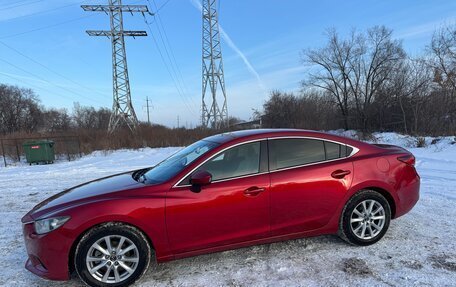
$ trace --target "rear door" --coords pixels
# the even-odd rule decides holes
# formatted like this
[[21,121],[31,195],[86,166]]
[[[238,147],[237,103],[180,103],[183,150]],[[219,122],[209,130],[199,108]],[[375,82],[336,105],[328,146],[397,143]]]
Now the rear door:
[[299,138],[286,138],[282,139],[270,139],[268,144],[271,176],[271,226],[272,236],[312,230],[325,226],[330,220],[351,184],[353,176],[353,163],[346,157],[353,149],[342,144],[317,139]]

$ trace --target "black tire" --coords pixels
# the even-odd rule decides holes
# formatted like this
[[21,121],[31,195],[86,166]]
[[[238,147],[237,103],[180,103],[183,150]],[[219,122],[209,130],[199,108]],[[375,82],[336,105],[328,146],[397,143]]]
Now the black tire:
[[[74,261],[76,272],[82,281],[89,286],[100,287],[118,287],[129,286],[137,281],[147,270],[151,259],[151,248],[147,239],[143,233],[134,227],[120,223],[106,223],[90,230],[82,237],[77,246],[75,252],[75,257]],[[102,282],[91,275],[86,262],[87,255],[93,244],[107,236],[121,236],[131,241],[137,248],[137,253],[138,261],[135,266],[134,272],[122,281],[109,283]],[[114,263],[108,263],[111,265],[114,267]]]
[[[351,244],[361,246],[365,246],[373,244],[380,240],[384,236],[388,229],[391,219],[391,209],[389,204],[385,197],[376,191],[370,190],[362,190],[357,193],[346,203],[341,216],[339,227],[339,236],[344,240]],[[356,207],[358,212],[360,207],[362,207],[363,202],[371,203],[376,201],[375,206],[379,207],[378,204],[383,208],[382,214],[384,217],[384,221],[379,231],[372,233],[372,220],[366,214],[366,218],[359,216],[356,220],[362,220],[364,221],[351,223],[352,216]],[[370,232],[364,228],[366,232],[365,235],[366,239],[360,235],[355,233],[358,227],[362,230],[364,225],[371,227],[370,236],[366,235]],[[373,223],[376,224],[380,223],[380,220]],[[359,215],[353,215],[354,217]]]

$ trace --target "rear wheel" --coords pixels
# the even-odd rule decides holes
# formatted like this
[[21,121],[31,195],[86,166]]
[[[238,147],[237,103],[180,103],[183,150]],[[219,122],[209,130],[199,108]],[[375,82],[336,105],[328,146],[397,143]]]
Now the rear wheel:
[[362,190],[353,196],[347,203],[345,207],[340,221],[339,232],[341,238],[352,244],[364,246],[372,244],[380,240],[384,235],[388,229],[391,218],[391,209],[387,200],[378,192],[370,190]]
[[75,264],[76,270],[80,278],[89,286],[107,286],[111,287],[128,286],[132,284],[141,277],[149,265],[151,253],[150,247],[146,238],[140,231],[133,227],[118,223],[109,223],[90,230],[87,234],[83,236],[77,247],[75,257]]

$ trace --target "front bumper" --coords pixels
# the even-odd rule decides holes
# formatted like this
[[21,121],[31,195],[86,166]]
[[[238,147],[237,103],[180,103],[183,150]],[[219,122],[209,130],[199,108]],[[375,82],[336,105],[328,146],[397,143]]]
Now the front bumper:
[[28,256],[28,260],[26,261],[25,268],[36,275],[43,278],[51,280],[67,280],[70,278],[69,269],[69,258],[72,242],[72,241],[69,237],[65,236],[65,230],[61,228],[46,234],[41,235],[35,234],[33,223],[25,223],[23,226],[23,233]]

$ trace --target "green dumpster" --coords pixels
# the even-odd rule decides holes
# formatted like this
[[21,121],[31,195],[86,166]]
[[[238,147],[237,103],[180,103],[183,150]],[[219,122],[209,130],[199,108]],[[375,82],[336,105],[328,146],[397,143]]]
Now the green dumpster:
[[23,148],[26,155],[26,159],[29,164],[36,163],[53,163],[55,159],[54,142],[49,140],[37,140],[33,141],[28,141],[23,144]]

